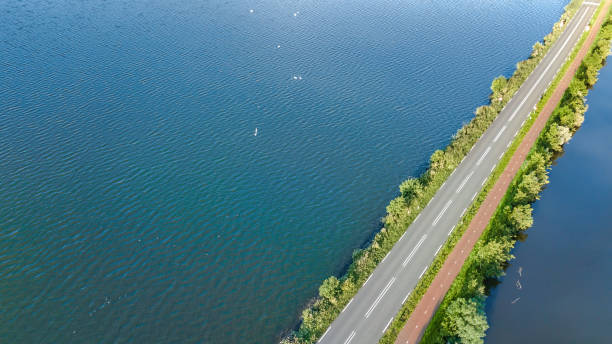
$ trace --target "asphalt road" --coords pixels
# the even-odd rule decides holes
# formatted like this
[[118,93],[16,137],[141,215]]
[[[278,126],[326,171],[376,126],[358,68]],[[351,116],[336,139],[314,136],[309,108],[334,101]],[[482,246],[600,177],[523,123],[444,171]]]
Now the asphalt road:
[[470,152],[432,199],[387,256],[377,267],[355,296],[331,325],[318,343],[343,344],[369,344],[378,343],[384,332],[439,250],[483,186],[492,171],[570,54],[589,22],[599,3],[597,0],[584,2],[555,44],[479,140]]

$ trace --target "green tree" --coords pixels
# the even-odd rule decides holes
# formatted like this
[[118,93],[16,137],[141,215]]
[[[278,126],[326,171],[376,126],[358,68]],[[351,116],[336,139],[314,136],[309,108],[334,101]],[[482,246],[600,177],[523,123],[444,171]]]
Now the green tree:
[[509,253],[509,252],[513,245],[510,241],[502,241],[491,241],[477,250],[476,257],[479,269],[485,277],[496,278],[503,275],[503,263],[515,257]]
[[544,135],[544,139],[545,139],[548,147],[552,150],[557,152],[561,152],[562,150],[562,138],[561,138],[558,125],[554,122],[548,129]]
[[574,111],[570,108],[569,107],[564,105],[560,107],[555,110],[555,116],[559,116],[560,124],[569,128],[575,129],[577,126],[576,115]]
[[430,171],[433,175],[444,167],[445,161],[444,156],[444,152],[441,150],[437,150],[431,155],[430,160]]
[[477,344],[483,343],[483,338],[488,327],[486,317],[484,313],[483,305],[484,297],[478,297],[467,300],[463,298],[459,298],[453,301],[446,310],[445,316],[442,322],[442,328],[445,335],[450,343]]
[[414,199],[420,197],[423,191],[423,187],[419,179],[414,178],[410,178],[400,184],[400,192],[402,196],[408,203]]
[[537,171],[532,171],[522,177],[521,181],[518,186],[517,191],[514,197],[515,201],[522,204],[531,203],[538,199],[539,199],[539,193],[541,190],[542,185],[537,175]]
[[336,305],[338,301],[337,296],[338,298],[340,284],[338,279],[334,276],[332,276],[323,281],[323,282],[319,289],[319,293],[320,297],[327,300],[334,305]]
[[527,229],[532,226],[533,222],[532,213],[532,207],[528,204],[523,205],[518,205],[513,208],[510,216],[510,220],[513,226],[517,229],[522,231]]
[[386,208],[387,212],[387,216],[384,218],[385,223],[392,224],[396,224],[406,214],[408,207],[406,201],[403,197],[398,197],[393,199]]

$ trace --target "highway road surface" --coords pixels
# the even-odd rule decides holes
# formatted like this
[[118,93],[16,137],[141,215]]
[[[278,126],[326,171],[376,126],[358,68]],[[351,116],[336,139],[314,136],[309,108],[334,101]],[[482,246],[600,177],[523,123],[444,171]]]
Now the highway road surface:
[[438,191],[430,203],[426,206],[389,253],[377,267],[355,296],[331,325],[320,339],[318,343],[341,344],[372,344],[377,343],[409,295],[478,193],[524,123],[529,116],[586,29],[591,18],[599,4],[598,0],[584,2],[559,38],[543,59],[442,187]]

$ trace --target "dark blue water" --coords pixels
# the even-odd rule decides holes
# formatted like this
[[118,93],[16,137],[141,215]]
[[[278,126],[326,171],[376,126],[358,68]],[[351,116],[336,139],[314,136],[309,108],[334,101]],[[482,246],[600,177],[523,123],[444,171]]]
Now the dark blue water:
[[0,3],[0,297],[0,342],[22,343],[93,342],[142,342],[266,343],[276,341],[283,331],[295,325],[301,310],[327,275],[342,273],[354,250],[368,241],[403,178],[422,172],[431,153],[447,144],[454,132],[471,119],[473,110],[487,100],[491,80],[498,75],[511,73],[516,62],[527,57],[533,43],[550,31],[567,0],[485,1],[481,0],[411,1],[150,0],[30,1],[5,0]]
[[612,215],[610,211],[612,202],[612,102],[610,95],[612,88],[612,66],[608,65],[602,69],[599,80],[590,93],[587,101],[589,108],[585,115],[585,121],[568,145],[564,147],[565,153],[557,161],[550,174],[550,183],[534,206],[534,226],[529,230],[527,239],[516,246],[513,253],[516,257],[507,271],[502,283],[494,289],[486,304],[491,327],[487,332],[486,342],[494,343],[609,343],[611,338],[612,310]]

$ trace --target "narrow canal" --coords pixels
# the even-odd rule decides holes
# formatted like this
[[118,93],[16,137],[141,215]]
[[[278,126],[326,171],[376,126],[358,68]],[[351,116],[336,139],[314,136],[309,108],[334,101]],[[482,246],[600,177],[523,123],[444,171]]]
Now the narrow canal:
[[511,263],[501,284],[492,290],[486,309],[490,324],[486,339],[486,343],[610,343],[612,320],[612,188],[612,68],[609,64],[603,68],[598,82],[588,96],[588,108],[583,126],[565,148],[565,154],[557,159],[550,174],[550,183],[534,206],[534,226],[527,231],[527,238],[516,245],[513,254],[517,257]]

